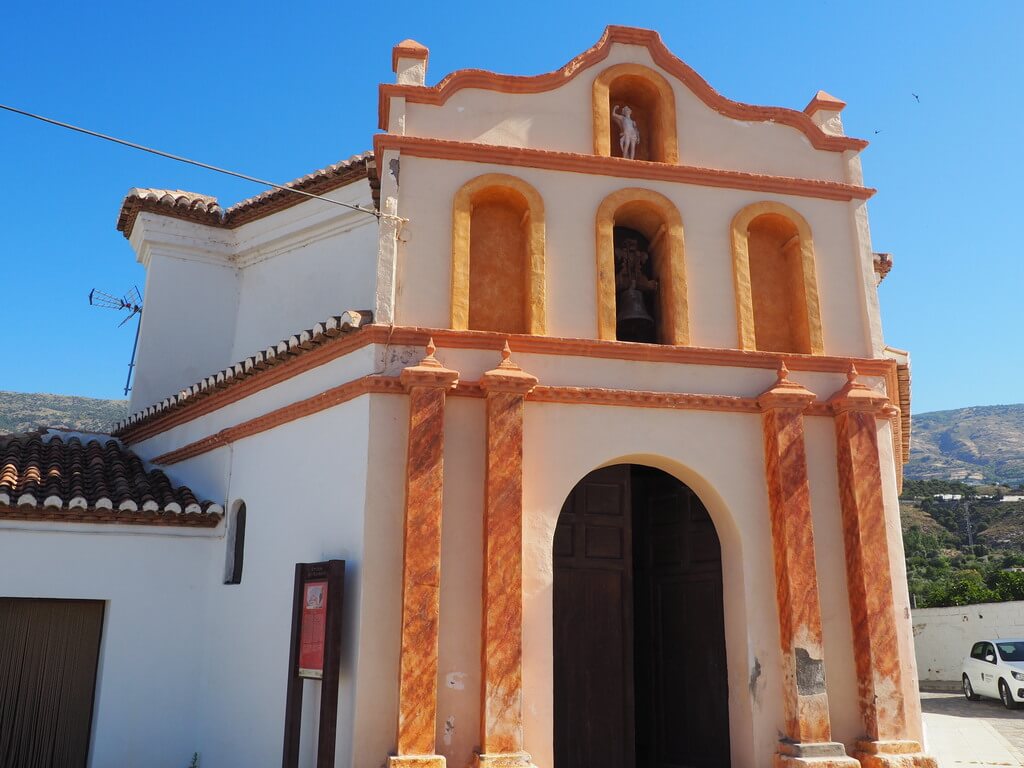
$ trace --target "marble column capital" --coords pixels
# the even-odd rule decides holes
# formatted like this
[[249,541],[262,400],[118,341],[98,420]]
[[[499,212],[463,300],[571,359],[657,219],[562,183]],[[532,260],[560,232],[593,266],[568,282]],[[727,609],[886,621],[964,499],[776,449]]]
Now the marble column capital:
[[538,378],[526,372],[510,360],[511,354],[507,341],[502,351],[502,360],[498,367],[490,370],[482,375],[480,382],[481,387],[488,395],[501,392],[526,395],[534,389],[538,382]]
[[426,348],[427,355],[416,365],[405,368],[400,375],[400,380],[407,392],[417,387],[449,389],[453,388],[458,384],[459,372],[444,367],[434,355],[436,348],[431,338]]
[[767,390],[758,396],[757,402],[762,412],[781,408],[804,412],[815,399],[815,395],[800,384],[789,379],[788,372],[785,362],[781,360],[776,382]]

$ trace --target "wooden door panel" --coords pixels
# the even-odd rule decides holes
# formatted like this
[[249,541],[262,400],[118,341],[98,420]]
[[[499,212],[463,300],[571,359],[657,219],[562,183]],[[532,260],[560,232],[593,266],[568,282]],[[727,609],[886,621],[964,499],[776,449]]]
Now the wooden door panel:
[[555,533],[554,628],[555,678],[555,761],[557,768],[633,768],[632,594],[632,570],[628,467],[618,466],[594,471],[578,484],[563,507]]
[[554,536],[555,768],[729,768],[728,709],[721,582],[721,551],[713,523],[696,495],[675,479],[657,470],[621,465],[592,472],[577,485],[563,507]]

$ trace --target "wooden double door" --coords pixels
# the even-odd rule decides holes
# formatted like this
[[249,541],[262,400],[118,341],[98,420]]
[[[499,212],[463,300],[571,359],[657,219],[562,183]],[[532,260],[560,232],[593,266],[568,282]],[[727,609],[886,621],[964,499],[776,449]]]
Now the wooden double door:
[[699,498],[681,482],[660,470],[636,465],[618,465],[593,471],[576,486],[562,507],[554,539],[554,768],[728,768],[730,760],[720,544],[713,524]]

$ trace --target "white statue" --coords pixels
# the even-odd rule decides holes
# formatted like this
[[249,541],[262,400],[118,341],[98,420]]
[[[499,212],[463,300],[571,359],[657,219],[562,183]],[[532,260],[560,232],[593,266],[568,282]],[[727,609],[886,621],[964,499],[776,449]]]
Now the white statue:
[[635,159],[636,148],[641,141],[637,124],[631,117],[632,111],[629,106],[623,106],[619,112],[620,107],[616,105],[612,111],[612,116],[620,128],[620,136],[619,140],[622,157],[629,159]]

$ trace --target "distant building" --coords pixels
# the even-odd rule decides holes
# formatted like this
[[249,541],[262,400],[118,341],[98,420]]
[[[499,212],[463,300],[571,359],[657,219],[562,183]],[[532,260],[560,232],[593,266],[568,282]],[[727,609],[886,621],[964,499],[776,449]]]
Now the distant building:
[[[4,571],[0,623],[28,638],[6,662],[55,680],[74,667],[76,684],[29,685],[18,695],[68,703],[60,723],[96,766],[182,767],[198,750],[203,768],[277,765],[287,743],[311,767],[317,740],[335,746],[337,766],[608,768],[634,765],[773,766],[935,766],[924,753],[897,497],[909,449],[909,359],[884,342],[875,284],[892,259],[873,259],[859,152],[867,143],[843,134],[841,101],[820,91],[802,111],[737,103],[720,95],[648,30],[611,26],[597,44],[554,73],[525,78],[466,69],[426,86],[427,48],[409,40],[393,48],[396,83],[381,85],[375,150],[296,179],[288,188],[328,197],[344,207],[276,189],[223,210],[210,196],[173,190],[132,189],[117,223],[147,271],[132,413],[107,442],[54,434],[6,438],[0,477],[0,560]],[[304,714],[285,727],[293,613],[334,605],[341,596],[318,585],[295,603],[295,564],[345,560],[338,715],[316,731],[320,683],[306,683]],[[53,716],[19,723],[35,742],[53,736]]]

